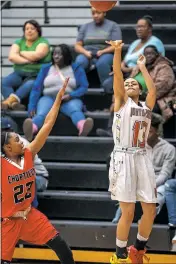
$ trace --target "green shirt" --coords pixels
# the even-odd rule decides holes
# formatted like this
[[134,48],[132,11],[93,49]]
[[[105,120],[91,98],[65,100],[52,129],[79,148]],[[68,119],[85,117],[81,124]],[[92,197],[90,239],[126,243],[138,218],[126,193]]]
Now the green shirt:
[[[40,60],[36,62],[34,62],[30,64],[14,64],[14,70],[19,70],[27,72],[31,72],[38,73],[42,65],[42,64],[51,62],[51,52],[49,48],[49,51],[47,55],[43,58]],[[28,47],[26,44],[26,39],[24,38],[18,39],[14,42],[19,46],[20,50],[21,51],[35,51],[38,45],[42,43],[46,43],[49,47],[50,48],[49,42],[44,38],[43,37],[39,37],[32,45],[33,46]]]

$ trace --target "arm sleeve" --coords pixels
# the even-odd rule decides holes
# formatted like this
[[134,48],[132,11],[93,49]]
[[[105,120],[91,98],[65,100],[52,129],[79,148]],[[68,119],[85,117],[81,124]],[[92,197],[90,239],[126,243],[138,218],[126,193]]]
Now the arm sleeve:
[[20,46],[21,40],[22,39],[19,39],[15,40],[14,44],[18,44],[16,45]]
[[77,42],[82,41],[83,43],[84,39],[86,28],[87,27],[85,23],[84,25],[81,26],[78,32],[77,41],[76,39]]
[[111,35],[110,36],[111,40],[115,41],[116,40],[122,40],[122,33],[120,28],[118,24],[116,23],[114,23],[112,28]]
[[37,104],[42,92],[44,79],[45,79],[44,69],[42,68],[41,68],[35,81],[31,91],[30,93],[29,100],[28,109],[28,113],[30,113],[32,111],[36,110]]
[[75,91],[71,92],[70,95],[72,98],[76,97],[80,97],[84,95],[87,92],[88,88],[88,84],[89,86],[86,74],[84,69],[80,66],[79,67],[77,70],[77,73],[75,73],[76,80],[78,87]]

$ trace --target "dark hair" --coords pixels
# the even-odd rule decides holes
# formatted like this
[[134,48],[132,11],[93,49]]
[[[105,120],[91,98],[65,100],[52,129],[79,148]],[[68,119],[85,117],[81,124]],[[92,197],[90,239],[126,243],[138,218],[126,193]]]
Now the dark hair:
[[158,56],[160,54],[156,46],[152,45],[149,45],[145,47],[144,51],[144,53],[146,49],[149,48],[153,49],[157,54]]
[[54,64],[53,55],[55,48],[60,47],[61,50],[63,55],[64,61],[64,65],[67,66],[71,65],[71,64],[73,60],[72,56],[71,51],[68,45],[64,44],[60,44],[58,45],[53,47],[52,52],[52,64]]
[[141,19],[145,20],[150,28],[153,28],[153,20],[152,16],[148,15],[144,15],[144,16],[139,19]]
[[42,35],[42,31],[41,27],[37,21],[35,20],[29,20],[25,22],[23,26],[23,32],[25,32],[25,28],[27,24],[29,24],[33,25],[36,29],[40,38]]
[[139,88],[142,92],[143,88],[142,85],[136,80],[139,86]]
[[2,132],[1,135],[1,152],[4,153],[4,148],[3,150],[4,145],[8,144],[9,142],[10,136],[10,132]]
[[162,123],[162,117],[160,115],[153,113],[152,112],[151,125],[151,126],[155,128],[156,129],[158,129],[160,124]]

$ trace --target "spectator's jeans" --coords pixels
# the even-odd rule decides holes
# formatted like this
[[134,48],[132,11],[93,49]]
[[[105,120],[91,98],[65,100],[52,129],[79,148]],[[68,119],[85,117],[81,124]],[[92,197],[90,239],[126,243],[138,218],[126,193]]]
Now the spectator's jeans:
[[101,55],[99,58],[94,58],[90,60],[84,55],[82,54],[78,55],[75,62],[80,65],[86,70],[92,65],[96,65],[95,66],[97,70],[100,81],[102,86],[103,86],[104,81],[109,77],[109,73],[111,72],[112,68],[113,58],[113,54],[112,54],[109,53]]
[[[165,185],[162,185],[158,187],[157,190],[157,201],[156,210],[156,214],[157,216],[160,212],[165,202]],[[116,212],[115,216],[112,222],[114,223],[118,223],[119,220],[121,216],[121,210],[119,206]]]
[[[83,102],[79,99],[71,99],[70,101],[62,103],[60,108],[60,112],[69,117],[70,117],[75,127],[80,120],[85,120],[85,117],[82,111],[83,107]],[[33,119],[32,118],[34,124],[36,124],[39,129],[41,128],[44,122],[46,116],[50,110],[55,100],[55,97],[48,96],[44,96],[42,97],[41,97],[38,103],[37,108],[36,114]]]
[[42,176],[38,176],[40,175],[36,176],[36,186],[35,195],[34,199],[32,203],[32,206],[36,208],[38,207],[37,192],[37,191],[41,192],[47,189],[48,183],[48,179]]
[[31,74],[31,73],[24,72],[20,71],[14,71],[14,72],[10,74],[6,77],[2,78],[2,94],[4,98],[5,99],[9,97],[11,93],[17,95],[20,100],[24,98],[28,97],[29,94],[31,90],[35,80],[34,79],[30,79],[25,81],[25,78],[30,78]]
[[112,94],[113,92],[113,77],[114,79],[113,75],[111,76],[109,76],[103,83],[103,87],[106,93]]
[[169,223],[175,226],[176,226],[176,179],[170,179],[172,180],[168,180],[165,184],[166,201],[166,204],[168,212]]

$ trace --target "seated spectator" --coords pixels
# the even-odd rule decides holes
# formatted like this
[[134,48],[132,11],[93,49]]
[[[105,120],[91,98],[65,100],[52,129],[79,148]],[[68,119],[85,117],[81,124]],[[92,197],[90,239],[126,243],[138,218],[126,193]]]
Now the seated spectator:
[[[43,164],[41,159],[40,159],[38,155],[35,155],[34,162],[35,169],[36,173],[36,183],[37,191],[40,192],[41,192],[47,189],[48,183],[48,179],[49,175],[47,170]],[[10,121],[7,117],[1,117],[1,132],[14,132],[13,127],[13,123],[11,123],[11,119]],[[21,137],[20,136],[20,140],[23,142],[24,146],[27,146],[29,143],[25,138]],[[33,202],[33,206],[36,207],[38,206],[37,196],[36,196]]]
[[157,102],[155,107],[153,111],[162,115],[165,121],[171,117],[172,115],[173,117],[173,111],[170,105],[170,103],[176,100],[176,88],[175,75],[172,68],[174,64],[174,63],[167,58],[161,55],[156,47],[152,45],[148,46],[144,49],[144,54],[146,58],[146,66],[153,80],[156,87],[156,96]]
[[118,24],[115,22],[105,19],[106,13],[98,11],[94,8],[91,8],[93,21],[89,23],[82,25],[80,29],[77,37],[77,41],[75,45],[75,51],[80,54],[76,57],[76,62],[80,65],[85,69],[90,69],[96,67],[100,81],[101,85],[104,86],[104,81],[108,78],[112,68],[114,48],[109,46],[104,42],[107,40],[121,40],[122,38],[121,30]]
[[175,234],[173,238],[172,237],[173,248],[172,246],[172,251],[176,251],[176,179],[169,179],[165,184],[166,201],[167,211],[168,211],[169,225],[170,228],[175,230]]
[[28,97],[33,85],[35,79],[42,65],[51,61],[51,55],[49,43],[46,39],[42,37],[42,31],[40,26],[37,21],[33,20],[29,20],[24,23],[23,29],[24,34],[22,38],[16,40],[14,44],[11,47],[9,54],[9,59],[13,64],[14,71],[6,77],[2,78],[2,94],[5,100],[2,103],[2,108],[7,109],[7,108],[12,109],[21,110],[25,108],[24,106],[20,104],[21,100]]
[[58,91],[62,88],[64,81],[66,77],[70,77],[68,85],[66,89],[66,93],[62,99],[62,103],[60,108],[60,112],[69,117],[70,117],[73,123],[77,128],[79,132],[79,136],[87,136],[93,127],[93,121],[90,117],[86,119],[83,110],[83,103],[81,98],[87,91],[88,87],[88,83],[86,75],[84,69],[80,66],[78,64],[72,63],[72,59],[71,52],[68,46],[64,44],[60,44],[53,49],[52,56],[52,63],[42,67],[35,82],[32,90],[30,96],[28,111],[30,118],[26,119],[23,125],[24,134],[29,141],[32,141],[33,135],[37,133],[42,126],[46,116],[53,104]]
[[[128,74],[129,75],[136,69],[137,61],[139,55],[144,53],[144,50],[146,46],[151,45],[156,46],[160,54],[165,55],[165,51],[164,46],[161,40],[156,37],[152,35],[152,27],[153,29],[152,21],[152,17],[147,15],[138,20],[136,27],[136,32],[138,39],[133,42],[129,47],[121,66],[123,72]],[[135,75],[137,74],[133,74],[133,76]]]
[[[176,154],[175,147],[163,139],[158,136],[158,131],[161,120],[158,116],[157,114],[153,114],[152,117],[151,126],[147,142],[148,144],[146,147],[150,157],[151,157],[156,177],[157,197],[157,206],[156,208],[157,212],[155,213],[159,214],[165,201],[165,184],[168,179],[172,177],[172,175],[174,168],[176,160]],[[119,208],[118,207],[115,218],[113,219],[113,223],[117,223],[121,215],[121,209]]]
[[[153,29],[152,22],[152,17],[147,15],[138,20],[136,27],[136,32],[138,39],[133,42],[129,47],[126,55],[125,56],[123,62],[122,60],[121,68],[125,78],[129,77],[132,74],[134,76],[136,75],[138,71],[137,62],[139,55],[144,53],[144,50],[146,46],[151,45],[156,46],[160,54],[165,55],[165,51],[164,46],[160,39],[159,39],[155,36],[152,35],[152,27]],[[104,82],[105,89],[113,91],[113,77],[111,73],[111,76]]]

